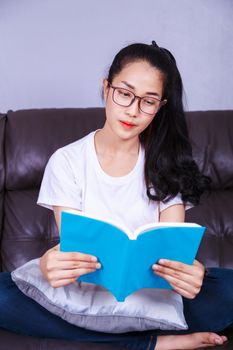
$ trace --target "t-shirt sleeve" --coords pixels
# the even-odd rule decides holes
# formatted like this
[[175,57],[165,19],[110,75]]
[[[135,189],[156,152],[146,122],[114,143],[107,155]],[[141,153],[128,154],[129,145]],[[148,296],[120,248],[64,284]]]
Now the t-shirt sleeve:
[[161,201],[159,205],[160,209],[159,211],[161,212],[171,206],[179,204],[183,204],[185,208],[185,210],[187,210],[193,207],[193,204],[192,204],[188,202],[184,203],[181,197],[181,195],[179,192],[175,197],[169,200],[168,202],[164,203]]
[[60,149],[55,152],[51,157],[48,162],[46,166],[43,178],[41,185],[38,199],[37,204],[52,210],[54,206],[61,206],[81,210],[81,189],[75,176],[68,158],[66,154]]

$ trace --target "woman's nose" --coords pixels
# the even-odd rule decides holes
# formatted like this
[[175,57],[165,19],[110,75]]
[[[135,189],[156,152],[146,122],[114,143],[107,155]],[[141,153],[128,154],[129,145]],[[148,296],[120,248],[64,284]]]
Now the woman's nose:
[[139,102],[137,98],[135,98],[135,99],[130,106],[126,107],[126,110],[129,115],[135,117],[140,113],[139,104]]

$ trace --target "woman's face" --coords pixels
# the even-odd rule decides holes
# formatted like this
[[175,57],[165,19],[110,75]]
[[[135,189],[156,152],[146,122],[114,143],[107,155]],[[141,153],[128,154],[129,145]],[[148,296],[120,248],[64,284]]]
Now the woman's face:
[[[106,119],[105,128],[106,128],[122,139],[131,139],[138,136],[152,121],[155,118],[156,114],[150,115],[143,113],[139,108],[139,103],[138,99],[135,99],[131,106],[126,107],[116,104],[113,100],[113,88],[109,86],[106,78],[104,81],[104,96],[106,107]],[[163,76],[161,72],[153,67],[145,61],[136,61],[127,65],[126,65],[118,75],[114,77],[111,86],[124,88],[132,92],[137,96],[143,97],[148,96],[154,98],[162,99],[163,95]]]

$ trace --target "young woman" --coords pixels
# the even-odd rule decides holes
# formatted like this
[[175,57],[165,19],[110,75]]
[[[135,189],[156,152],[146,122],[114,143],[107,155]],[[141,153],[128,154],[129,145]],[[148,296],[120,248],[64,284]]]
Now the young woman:
[[[124,48],[117,54],[103,83],[104,100],[106,107],[106,120],[103,128],[91,133],[82,139],[59,150],[52,156],[46,168],[38,203],[54,210],[55,219],[59,228],[61,211],[68,209],[82,210],[90,214],[99,214],[122,222],[132,228],[153,221],[184,221],[185,206],[199,203],[200,196],[208,187],[209,179],[200,173],[193,159],[186,126],[182,102],[182,81],[173,56],[169,51],[152,42],[152,45],[142,44],[133,44]],[[233,271],[225,269],[209,269],[207,274],[203,265],[195,260],[192,266],[173,261],[162,260],[152,266],[154,273],[166,279],[183,298],[185,316],[189,329],[187,334],[152,331],[116,334],[109,334],[87,330],[72,325],[52,314],[21,293],[6,272],[1,277],[1,295],[9,293],[10,288],[25,315],[24,319],[13,319],[8,309],[0,302],[1,313],[0,325],[5,328],[37,336],[39,327],[40,335],[62,337],[70,339],[116,343],[132,349],[151,349],[162,350],[199,348],[225,343],[227,337],[214,333],[233,325],[233,299],[231,291],[233,287]],[[72,283],[80,276],[95,271],[101,266],[95,257],[80,253],[64,253],[56,246],[45,253],[40,260],[41,271],[53,288],[62,287]],[[27,320],[27,312],[31,316]],[[32,320],[37,322],[35,327]]]

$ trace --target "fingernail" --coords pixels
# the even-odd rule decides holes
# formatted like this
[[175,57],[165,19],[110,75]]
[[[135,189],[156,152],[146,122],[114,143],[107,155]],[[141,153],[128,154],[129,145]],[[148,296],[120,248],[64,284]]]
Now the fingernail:
[[96,266],[97,269],[100,269],[101,268],[101,264],[99,263],[97,263]]
[[220,345],[221,343],[222,345],[222,340],[217,338],[215,338],[215,343]]
[[160,259],[159,262],[160,264],[164,264],[168,261],[165,259]]
[[91,257],[91,260],[95,262],[97,261],[97,258],[95,257]]
[[154,270],[159,270],[159,266],[155,264],[153,264],[152,267]]

